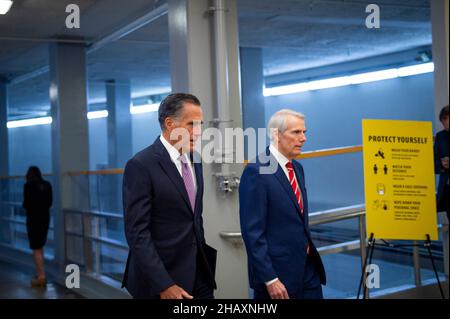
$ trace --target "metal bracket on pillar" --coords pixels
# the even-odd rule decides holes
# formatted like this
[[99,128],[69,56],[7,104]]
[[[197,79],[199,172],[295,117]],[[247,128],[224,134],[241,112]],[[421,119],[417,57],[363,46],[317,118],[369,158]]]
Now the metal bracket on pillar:
[[240,182],[240,178],[236,175],[235,171],[230,173],[215,173],[212,175],[216,176],[219,190],[224,193],[231,193],[236,189],[238,189]]
[[219,234],[220,237],[225,240],[231,243],[234,247],[238,248],[243,246],[244,242],[243,241],[241,232],[235,231],[221,231]]
[[218,118],[215,118],[209,121],[209,123],[213,125],[212,126],[216,127],[223,123],[232,123],[233,121],[232,119],[226,120],[222,120]]
[[209,13],[213,13],[217,11],[229,12],[229,9],[225,8],[222,6],[221,5],[220,1],[215,1],[215,5],[210,6],[208,11]]

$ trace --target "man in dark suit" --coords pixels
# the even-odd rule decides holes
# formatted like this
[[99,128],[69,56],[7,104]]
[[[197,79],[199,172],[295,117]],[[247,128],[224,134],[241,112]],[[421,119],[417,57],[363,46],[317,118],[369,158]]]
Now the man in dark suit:
[[129,253],[123,280],[123,284],[134,298],[172,299],[195,298],[207,299],[214,298],[213,291],[216,287],[214,278],[216,258],[216,250],[205,243],[202,214],[203,178],[201,164],[197,156],[193,156],[194,144],[201,134],[201,126],[203,116],[199,101],[194,95],[179,93],[168,95],[161,103],[159,109],[159,122],[163,133],[152,144],[129,160],[125,168],[123,183],[123,193],[125,232],[129,248]]
[[[254,299],[323,299],[321,284],[326,284],[325,271],[320,257],[312,241],[308,224],[308,203],[303,168],[301,164],[294,160],[299,155],[306,140],[304,115],[291,110],[285,109],[274,114],[269,122],[271,145],[267,148],[265,153],[259,155],[255,163],[249,163],[245,169],[241,178],[239,193],[240,199],[240,213],[241,229],[248,256],[248,268],[250,285],[254,290]],[[267,169],[271,163],[275,163],[272,174]]]
[[446,211],[448,219],[449,217],[449,154],[449,107],[448,105],[440,110],[439,118],[441,122],[444,127],[444,130],[442,130],[436,134],[434,149],[435,169],[435,173],[439,175],[439,180],[437,194],[437,207],[438,211]]

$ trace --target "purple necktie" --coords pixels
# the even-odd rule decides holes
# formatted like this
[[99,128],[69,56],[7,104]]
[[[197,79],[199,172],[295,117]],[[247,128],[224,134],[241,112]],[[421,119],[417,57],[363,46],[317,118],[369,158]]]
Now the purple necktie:
[[188,194],[191,206],[193,211],[195,210],[195,204],[196,190],[194,185],[193,178],[190,168],[187,166],[189,165],[187,161],[186,157],[184,154],[180,156],[180,160],[182,165],[182,176],[186,190]]

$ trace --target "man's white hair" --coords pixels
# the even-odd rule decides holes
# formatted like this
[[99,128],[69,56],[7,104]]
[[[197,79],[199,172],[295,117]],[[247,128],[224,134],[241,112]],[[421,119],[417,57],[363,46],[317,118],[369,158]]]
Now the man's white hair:
[[301,113],[290,109],[282,109],[273,114],[268,123],[268,133],[271,140],[273,139],[273,133],[277,132],[278,133],[283,133],[285,132],[287,128],[286,119],[288,116],[294,116],[303,120],[304,120],[305,116]]

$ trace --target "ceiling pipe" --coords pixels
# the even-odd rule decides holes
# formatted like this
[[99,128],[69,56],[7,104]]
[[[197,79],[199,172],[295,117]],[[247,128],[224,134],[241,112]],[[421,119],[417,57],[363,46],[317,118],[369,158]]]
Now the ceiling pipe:
[[[168,13],[168,5],[169,4],[165,3],[144,15],[136,20],[114,32],[106,36],[94,41],[93,43],[88,46],[86,53],[89,54],[109,44],[122,38],[139,29],[163,16]],[[43,74],[49,72],[49,65],[46,65],[28,73],[14,78],[10,81],[10,85],[15,85]],[[60,42],[66,42],[63,38]]]
[[220,130],[222,137],[222,144],[220,148],[216,147],[217,155],[216,159],[220,159],[217,164],[220,164],[220,171],[213,173],[217,177],[218,189],[225,193],[230,193],[239,187],[239,179],[231,169],[231,165],[234,160],[234,150],[232,146],[232,141],[226,134],[227,128],[231,128],[231,117],[229,101],[229,71],[227,31],[226,19],[228,10],[225,8],[226,0],[214,0],[212,6],[209,11],[213,13],[214,37],[215,73],[216,95],[216,100],[214,104],[214,115],[213,124]]
[[229,108],[229,102],[228,98],[229,94],[228,75],[228,55],[226,27],[226,10],[224,5],[225,1],[223,0],[214,0],[214,7],[211,8],[214,18],[214,41],[215,63],[216,96],[217,114],[219,121],[227,121],[230,119]]
[[[229,104],[228,65],[228,52],[226,26],[226,15],[225,0],[213,0],[213,6],[209,8],[213,16],[214,45],[215,67],[216,100],[214,106],[214,116],[213,123],[220,129],[222,136],[222,146],[219,150],[219,155],[222,163],[229,154],[230,150],[228,150],[224,142],[225,140],[225,130],[230,120]],[[225,174],[229,173],[227,165],[222,165],[222,173]]]

